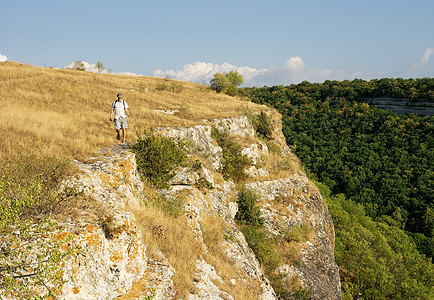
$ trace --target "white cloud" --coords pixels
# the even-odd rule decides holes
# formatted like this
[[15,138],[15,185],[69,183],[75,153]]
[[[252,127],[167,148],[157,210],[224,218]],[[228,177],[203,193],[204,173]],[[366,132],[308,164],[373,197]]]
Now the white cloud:
[[122,71],[124,72],[112,72],[111,74],[123,75],[134,76],[144,76],[141,74],[137,74],[132,72],[126,71]]
[[305,68],[305,64],[303,60],[299,57],[298,56],[296,57],[291,57],[290,59],[285,62],[284,67],[287,69],[297,71],[303,71]]
[[301,57],[292,57],[283,64],[284,65],[269,69],[251,80],[250,85],[262,86],[265,85],[287,85],[293,83],[298,83],[304,80],[312,82],[321,82],[327,79],[335,78],[340,77],[339,74],[335,73],[330,69],[321,69],[315,70],[307,68],[305,63]]
[[[91,72],[98,73],[98,67],[97,69],[96,64],[92,64],[87,62],[82,61],[82,63],[85,69],[85,71]],[[74,66],[75,62],[76,61],[72,62],[68,65],[63,68],[68,69],[75,67]],[[106,71],[104,70],[102,70],[101,73],[106,73]]]
[[234,70],[241,74],[244,78],[244,82],[243,86],[286,85],[293,83],[298,83],[304,80],[315,82],[321,82],[330,79],[339,79],[343,77],[343,72],[334,72],[330,69],[322,69],[314,70],[307,68],[305,63],[302,58],[297,56],[289,59],[282,65],[274,68],[266,69],[260,69],[244,66],[235,66],[229,63],[217,64],[202,62],[196,62],[192,64],[187,64],[183,66],[182,70],[163,70],[159,69],[154,71],[154,76],[164,77],[167,76],[178,80],[189,81],[207,84],[215,73],[219,73],[228,72]]
[[417,69],[424,66],[429,62],[430,58],[434,53],[434,48],[427,48],[424,52],[419,60],[414,62],[411,66],[410,68],[410,72],[414,72]]
[[257,75],[262,71],[254,68],[248,67],[241,67],[235,66],[229,63],[217,64],[208,63],[204,62],[196,62],[192,64],[188,64],[184,65],[182,70],[175,70],[171,69],[167,70],[163,70],[159,69],[154,71],[154,76],[163,77],[168,76],[175,79],[185,81],[190,81],[200,83],[208,83],[215,73],[219,73],[228,72],[234,70],[241,74],[246,82]]
[[[308,68],[301,57],[297,56],[289,58],[286,62],[279,66],[267,69],[258,69],[246,66],[236,66],[226,62],[222,64],[215,64],[207,62],[197,62],[184,65],[181,70],[176,70],[172,69],[166,70],[158,69],[154,71],[154,76],[161,77],[169,77],[177,80],[208,84],[215,73],[219,73],[228,72],[234,70],[243,76],[244,82],[243,86],[256,86],[260,87],[266,85],[268,86],[296,84],[306,80],[310,82],[323,82],[326,80],[342,80],[347,79],[351,80],[355,78],[368,79],[380,76],[381,73],[375,74],[368,71],[357,71],[352,73],[348,73],[343,70],[333,70],[328,68],[320,69],[314,69]],[[87,62],[83,62],[86,71],[93,72],[98,72],[95,64],[91,64]],[[113,74],[137,76],[143,76],[143,75],[130,72],[119,72]],[[426,62],[432,53],[426,52],[423,58]],[[73,62],[64,68],[72,68],[75,62]],[[104,69],[102,73],[108,73]]]
[[6,56],[1,54],[0,52],[0,62],[4,62],[8,60]]
[[[92,64],[87,62],[82,61],[85,71],[96,73],[98,73],[98,69],[96,64]],[[122,71],[124,72],[113,72],[112,74],[122,75],[137,76],[144,76],[141,74],[137,74],[132,72],[126,71]],[[76,61],[72,62],[68,65],[63,68],[65,69],[70,69],[74,67],[75,62]],[[104,69],[100,72],[106,74],[108,73],[107,70]]]

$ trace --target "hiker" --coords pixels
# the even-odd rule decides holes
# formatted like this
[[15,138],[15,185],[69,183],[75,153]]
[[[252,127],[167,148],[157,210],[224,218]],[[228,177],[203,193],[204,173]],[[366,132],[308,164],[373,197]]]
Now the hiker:
[[122,143],[126,143],[126,130],[128,127],[127,117],[131,118],[130,114],[128,110],[128,104],[121,98],[123,98],[123,94],[118,92],[117,97],[118,99],[116,100],[111,104],[110,121],[114,121],[115,127],[117,134],[117,139],[120,140],[121,138],[121,130],[122,132]]

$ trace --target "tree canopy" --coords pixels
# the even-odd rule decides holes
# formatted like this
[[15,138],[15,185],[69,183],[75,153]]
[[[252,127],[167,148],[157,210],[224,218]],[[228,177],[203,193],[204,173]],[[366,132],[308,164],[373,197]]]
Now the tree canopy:
[[239,86],[244,83],[243,82],[243,78],[241,74],[240,74],[236,71],[232,71],[228,72],[220,73],[215,73],[213,78],[210,81],[211,88],[215,90],[219,93],[221,92],[226,93],[233,96],[238,94],[238,86]]
[[[369,298],[383,299],[393,297],[393,291],[398,290],[396,285],[386,286],[391,279],[385,278],[394,270],[386,270],[390,264],[396,265],[398,257],[416,257],[432,271],[433,240],[434,222],[433,218],[434,140],[434,120],[432,116],[420,117],[413,114],[403,115],[368,105],[366,101],[373,97],[407,98],[412,102],[423,102],[434,105],[434,78],[412,79],[390,79],[386,78],[376,80],[330,81],[319,83],[302,82],[296,85],[244,89],[253,102],[275,106],[282,114],[283,131],[287,141],[304,164],[311,176],[320,182],[330,190],[329,207],[335,207],[332,213],[336,227],[336,256],[341,269],[341,278],[354,297],[356,290]],[[374,253],[387,250],[394,237],[406,244],[407,250],[396,246],[392,247],[395,254],[377,257]],[[430,275],[410,276],[403,281],[403,287],[413,284],[416,279],[423,287]],[[384,278],[383,284],[375,285],[369,275]],[[378,294],[367,292],[371,287],[382,286],[383,290]],[[405,274],[416,274],[410,265],[405,263]],[[359,261],[358,257],[372,257],[372,263]],[[357,253],[356,249],[363,250],[365,254]],[[363,218],[358,216],[363,210]],[[346,201],[337,201],[343,197]],[[381,246],[385,238],[387,243]],[[373,261],[380,261],[377,266]]]

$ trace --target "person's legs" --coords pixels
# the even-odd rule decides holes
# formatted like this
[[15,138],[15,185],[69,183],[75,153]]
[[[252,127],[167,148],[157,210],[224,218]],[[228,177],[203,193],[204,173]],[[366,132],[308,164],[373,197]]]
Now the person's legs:
[[126,130],[128,127],[127,119],[122,117],[120,119],[120,123],[122,131],[122,143],[125,143],[126,141]]
[[122,143],[125,143],[126,141],[126,128],[122,128]]
[[120,131],[121,125],[119,119],[114,119],[114,123],[117,134],[117,139],[120,140]]

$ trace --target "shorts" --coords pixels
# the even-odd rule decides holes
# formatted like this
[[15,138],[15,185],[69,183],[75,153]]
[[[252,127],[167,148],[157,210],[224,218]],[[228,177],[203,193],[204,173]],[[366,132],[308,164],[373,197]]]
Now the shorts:
[[124,129],[128,128],[127,118],[123,117],[119,117],[119,118],[114,119],[115,128],[118,129]]

